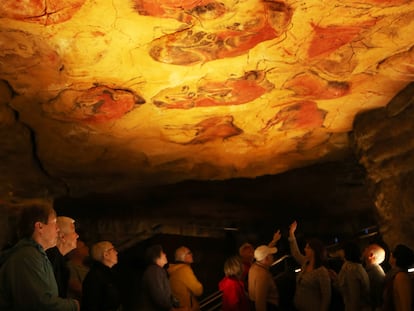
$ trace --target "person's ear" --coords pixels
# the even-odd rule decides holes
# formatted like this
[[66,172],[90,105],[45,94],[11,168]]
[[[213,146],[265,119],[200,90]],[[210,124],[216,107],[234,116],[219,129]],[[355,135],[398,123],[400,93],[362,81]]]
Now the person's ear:
[[35,229],[37,229],[41,230],[43,228],[43,224],[39,221],[35,222],[35,226],[34,224]]

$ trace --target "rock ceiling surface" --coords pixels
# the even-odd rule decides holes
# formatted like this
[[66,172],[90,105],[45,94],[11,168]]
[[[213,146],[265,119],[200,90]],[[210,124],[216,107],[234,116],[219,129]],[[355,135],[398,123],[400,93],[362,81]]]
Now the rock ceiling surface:
[[0,9],[0,125],[2,194],[17,195],[22,191],[36,196],[46,189],[53,194],[71,193],[75,195],[119,190],[132,185],[170,183],[185,180],[220,180],[280,173],[322,161],[341,159],[349,150],[348,136],[356,113],[384,106],[414,78],[414,1],[404,0],[317,1],[235,0],[133,0],[119,1],[65,0],[27,1],[3,0]]

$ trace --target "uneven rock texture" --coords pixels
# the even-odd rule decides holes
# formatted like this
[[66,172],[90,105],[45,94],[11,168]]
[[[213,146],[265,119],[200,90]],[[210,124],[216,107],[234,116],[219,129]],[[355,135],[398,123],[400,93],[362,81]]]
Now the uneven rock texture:
[[387,107],[359,115],[355,121],[354,137],[357,147],[357,152],[360,156],[360,163],[367,169],[367,176],[372,184],[375,202],[380,218],[380,228],[385,239],[390,246],[394,246],[399,243],[404,243],[414,248],[414,230],[412,225],[414,220],[414,136],[413,128],[414,120],[414,83],[411,83],[408,87],[398,94]]

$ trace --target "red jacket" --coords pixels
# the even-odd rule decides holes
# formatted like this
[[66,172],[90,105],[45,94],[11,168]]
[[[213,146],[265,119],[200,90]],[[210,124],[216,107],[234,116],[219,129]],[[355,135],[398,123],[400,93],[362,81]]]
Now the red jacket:
[[242,281],[233,277],[229,277],[225,276],[219,283],[219,290],[223,292],[222,301],[222,311],[250,311],[250,303]]

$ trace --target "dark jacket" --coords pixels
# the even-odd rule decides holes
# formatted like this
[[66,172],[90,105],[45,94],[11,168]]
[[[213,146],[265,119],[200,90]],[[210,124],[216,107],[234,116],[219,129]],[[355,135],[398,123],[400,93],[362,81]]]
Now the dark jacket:
[[173,307],[174,301],[172,294],[168,277],[166,270],[154,264],[150,264],[144,272],[142,280],[141,295],[140,304],[139,302],[138,310],[143,311],[168,311]]
[[67,259],[62,255],[57,247],[54,247],[47,250],[46,253],[52,265],[56,281],[58,288],[59,297],[66,298],[67,296],[69,277],[70,273],[69,269],[67,265]]
[[5,311],[36,311],[40,310],[45,311],[73,311],[77,310],[77,306],[74,300],[69,299],[58,298],[58,290],[53,271],[52,266],[45,252],[41,246],[31,239],[22,239],[12,248],[6,251],[2,256],[0,260],[0,310]]
[[111,268],[108,267],[99,262],[94,262],[91,267],[83,282],[82,288],[83,294],[81,306],[81,311],[114,311],[118,309],[121,304],[120,291],[118,286],[117,279]]

